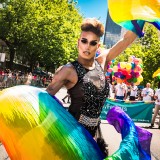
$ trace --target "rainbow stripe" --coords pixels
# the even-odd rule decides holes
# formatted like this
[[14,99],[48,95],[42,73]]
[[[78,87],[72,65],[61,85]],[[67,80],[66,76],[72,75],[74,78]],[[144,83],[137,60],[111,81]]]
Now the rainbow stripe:
[[142,31],[145,21],[148,22],[152,23],[154,25],[159,29],[160,29],[160,1],[158,0],[108,0],[108,5],[110,16],[111,16],[113,21],[119,25],[125,28],[134,32],[141,37],[143,36],[143,32]]

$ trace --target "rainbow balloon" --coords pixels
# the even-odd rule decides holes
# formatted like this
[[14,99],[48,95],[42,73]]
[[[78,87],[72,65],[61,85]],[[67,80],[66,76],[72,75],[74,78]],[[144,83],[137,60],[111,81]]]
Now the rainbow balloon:
[[[41,159],[49,160],[53,159],[54,160],[100,160],[104,159],[104,158],[97,144],[88,131],[71,116],[64,108],[61,104],[56,98],[51,96],[45,91],[41,89],[35,87],[22,85],[23,86],[17,86],[6,89],[0,92],[0,140],[4,145],[8,153],[9,157],[13,160],[43,160]],[[122,134],[122,141],[119,150],[115,152],[112,156],[105,158],[110,160],[112,159],[117,160],[121,159],[125,160],[129,160],[128,157],[130,157],[130,160],[142,160],[142,158],[149,160],[150,154],[150,146],[151,134],[143,129],[137,129],[137,128],[129,117],[118,107],[115,107],[109,111],[107,117],[108,122],[115,126],[117,131]],[[144,140],[148,147],[144,146],[142,142],[142,137],[146,137]]]
[[125,28],[134,32],[141,37],[143,36],[143,32],[142,31],[145,21],[148,22],[152,23],[154,25],[159,29],[160,29],[160,1],[158,0],[108,0],[108,6],[110,15],[113,21],[119,25]]

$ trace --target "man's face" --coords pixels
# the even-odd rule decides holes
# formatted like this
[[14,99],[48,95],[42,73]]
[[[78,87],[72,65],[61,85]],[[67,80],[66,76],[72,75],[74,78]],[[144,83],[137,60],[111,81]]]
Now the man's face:
[[148,88],[150,88],[150,83],[147,83],[146,86]]
[[92,32],[88,31],[88,32],[83,31],[81,34],[81,35],[78,41],[78,48],[79,54],[78,56],[85,59],[90,60],[88,59],[93,59],[95,56],[95,54],[100,45],[99,43],[100,39],[97,35]]

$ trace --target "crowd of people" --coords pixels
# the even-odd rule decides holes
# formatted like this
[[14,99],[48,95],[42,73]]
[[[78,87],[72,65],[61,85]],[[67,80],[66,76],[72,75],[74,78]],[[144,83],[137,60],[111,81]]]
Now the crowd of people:
[[146,87],[143,88],[135,85],[134,83],[129,84],[131,85],[127,85],[124,83],[114,83],[110,84],[110,91],[109,98],[122,100],[137,101],[153,101],[155,100],[154,96],[155,90],[151,88],[151,84],[149,83],[146,84]]
[[52,76],[38,74],[30,72],[26,72],[14,70],[13,71],[9,69],[0,69],[0,89],[2,89],[15,86],[18,85],[22,85],[27,84],[25,85],[30,85],[38,87],[44,87],[44,88],[48,86],[48,85],[51,81],[52,80]]
[[[160,112],[160,80],[158,84],[158,89],[155,90],[151,88],[151,84],[149,83],[146,84],[146,87],[142,88],[137,88],[139,87],[133,84],[135,83],[131,83],[131,84],[132,85],[128,86],[124,83],[112,84],[110,84],[110,91],[109,98],[111,98],[121,100],[138,101],[151,102],[155,103],[154,111],[153,112],[154,114],[152,118],[151,124],[150,128],[154,127],[154,124],[157,116]],[[160,130],[160,115],[159,117],[158,127]]]

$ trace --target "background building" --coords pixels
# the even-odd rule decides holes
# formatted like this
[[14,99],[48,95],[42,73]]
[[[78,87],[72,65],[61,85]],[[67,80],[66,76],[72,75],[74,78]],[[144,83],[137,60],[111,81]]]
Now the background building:
[[113,21],[110,16],[109,12],[108,11],[107,16],[105,30],[104,40],[103,44],[108,48],[112,47],[117,41],[119,41],[122,36],[126,31],[126,30],[122,28],[122,27],[118,25],[114,22]]

